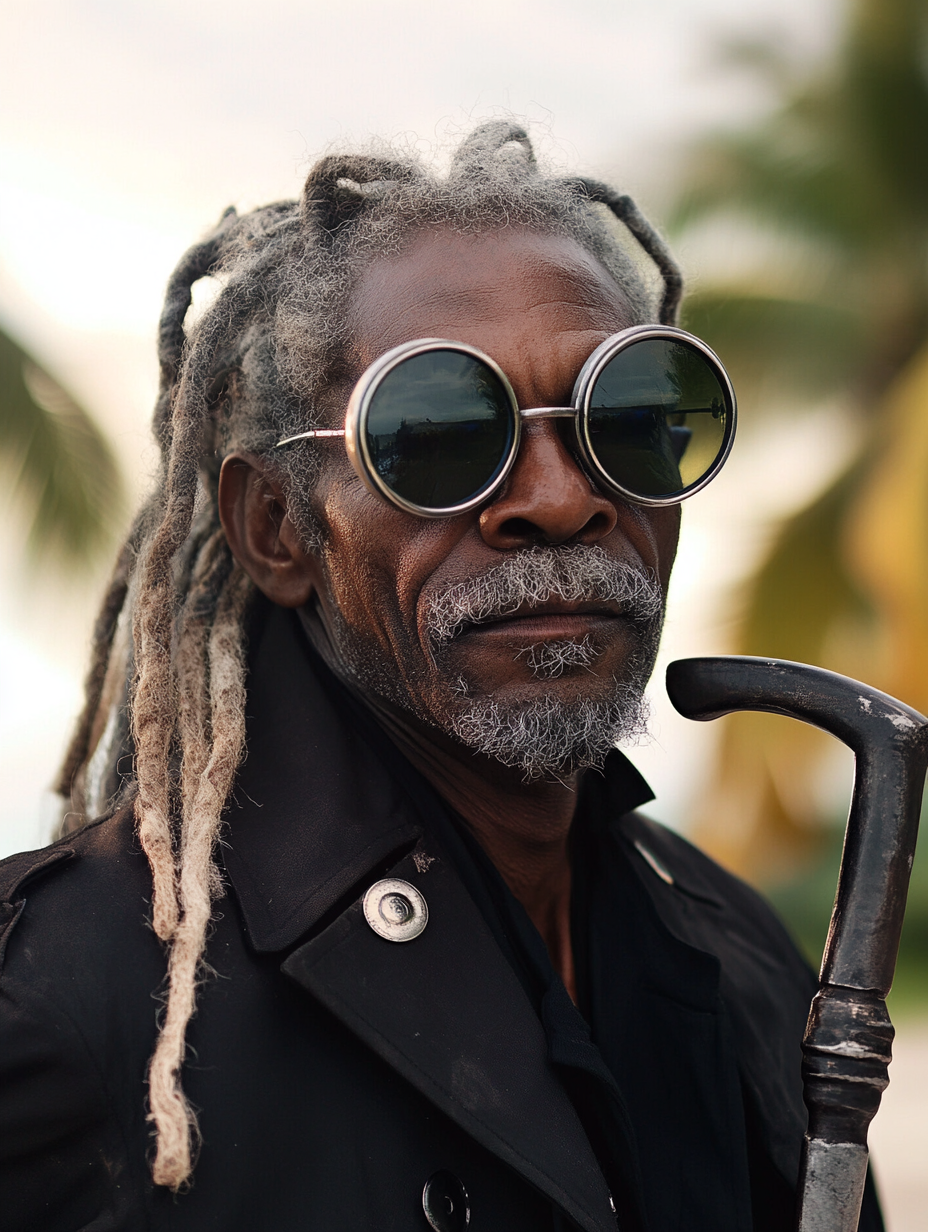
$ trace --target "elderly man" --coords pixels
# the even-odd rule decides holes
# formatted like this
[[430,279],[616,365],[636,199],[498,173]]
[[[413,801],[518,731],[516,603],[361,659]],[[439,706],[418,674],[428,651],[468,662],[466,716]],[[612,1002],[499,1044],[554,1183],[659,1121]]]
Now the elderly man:
[[[0,1209],[9,1232],[108,1230],[542,1232],[743,1232],[789,1228],[803,1124],[798,1044],[814,983],[776,920],[752,892],[637,811],[651,793],[614,744],[643,730],[642,692],[653,665],[683,499],[713,477],[730,446],[735,407],[724,371],[707,347],[672,327],[679,286],[673,262],[629,200],[598,184],[543,176],[523,130],[501,122],[476,130],[441,180],[399,157],[326,158],[311,171],[301,200],[225,219],[186,257],[170,284],[161,331],[162,388],[154,424],[164,461],[156,492],[130,532],[99,622],[86,710],[64,772],[76,813],[64,840],[0,865],[4,962],[0,994]],[[214,300],[185,330],[194,282],[214,278]],[[660,309],[642,267],[642,246],[664,278]],[[862,1226],[881,1226],[871,1195]]]

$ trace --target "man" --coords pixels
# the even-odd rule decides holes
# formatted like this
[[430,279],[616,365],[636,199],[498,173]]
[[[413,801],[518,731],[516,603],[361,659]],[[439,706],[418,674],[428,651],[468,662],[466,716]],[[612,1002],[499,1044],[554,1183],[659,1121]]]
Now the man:
[[[613,744],[642,730],[642,691],[653,664],[683,497],[711,478],[730,445],[734,408],[720,364],[698,341],[670,331],[679,283],[665,250],[629,201],[596,184],[543,177],[524,131],[502,122],[476,130],[441,181],[396,158],[326,158],[310,173],[302,199],[224,221],[181,265],[169,288],[161,335],[162,389],[154,424],[165,461],[157,491],[128,538],[101,616],[85,714],[65,771],[68,789],[99,822],[2,866],[6,958],[0,989],[2,1208],[8,1229],[381,1230],[554,1229],[742,1232],[789,1227],[803,1124],[798,1044],[814,983],[778,924],[754,894],[635,810],[651,793]],[[665,279],[660,311],[616,218],[646,247]],[[209,274],[219,287],[212,305],[184,331],[194,281]],[[881,1226],[871,1197],[862,1227]]]

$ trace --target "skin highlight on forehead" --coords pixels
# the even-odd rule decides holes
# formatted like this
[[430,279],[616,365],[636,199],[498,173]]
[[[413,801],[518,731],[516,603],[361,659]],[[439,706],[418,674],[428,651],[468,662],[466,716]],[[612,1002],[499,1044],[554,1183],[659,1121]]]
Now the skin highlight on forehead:
[[[525,330],[551,331],[573,342],[588,354],[606,337],[635,322],[627,296],[601,264],[572,238],[515,229],[468,236],[434,229],[416,237],[400,255],[371,262],[358,279],[352,298],[351,319],[360,361],[364,367],[392,347],[420,336],[445,337],[479,346],[504,367],[505,353],[524,349]],[[514,312],[514,289],[518,295],[518,312]]]

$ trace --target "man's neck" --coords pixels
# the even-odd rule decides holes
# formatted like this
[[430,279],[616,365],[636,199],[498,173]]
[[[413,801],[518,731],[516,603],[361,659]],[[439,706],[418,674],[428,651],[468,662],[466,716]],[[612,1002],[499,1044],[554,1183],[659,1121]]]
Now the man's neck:
[[576,1002],[576,982],[570,935],[571,870],[568,842],[577,802],[577,775],[565,780],[540,779],[526,782],[520,770],[506,767],[451,740],[441,732],[367,695],[364,700],[395,744],[452,809],[465,821],[544,939],[552,963]]

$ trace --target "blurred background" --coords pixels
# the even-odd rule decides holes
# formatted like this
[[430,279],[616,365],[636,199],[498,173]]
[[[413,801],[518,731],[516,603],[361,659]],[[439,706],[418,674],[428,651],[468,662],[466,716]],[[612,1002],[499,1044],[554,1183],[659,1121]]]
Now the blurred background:
[[[439,160],[472,124],[504,112],[528,121],[541,154],[559,168],[595,174],[631,192],[671,237],[689,279],[683,323],[720,351],[738,390],[744,428],[723,477],[687,505],[661,664],[688,654],[738,652],[807,660],[866,680],[925,712],[928,703],[928,0],[572,0],[474,0],[470,3],[265,0],[259,11],[236,0],[80,0],[6,0],[0,21],[5,67],[0,83],[0,765],[0,855],[47,842],[57,811],[49,786],[78,706],[90,628],[113,548],[155,466],[146,426],[156,387],[154,338],[163,287],[175,260],[232,202],[242,209],[297,192],[310,163],[324,151],[384,134]],[[804,725],[764,715],[693,725],[675,715],[663,695],[660,670],[653,689],[653,741],[630,753],[657,791],[654,815],[681,829],[772,897],[817,965],[830,909],[853,770],[849,753]],[[920,1229],[928,1193],[928,856],[917,857],[892,1012],[899,1031],[891,1086],[871,1136],[892,1232]]]

